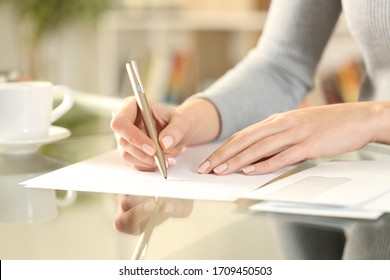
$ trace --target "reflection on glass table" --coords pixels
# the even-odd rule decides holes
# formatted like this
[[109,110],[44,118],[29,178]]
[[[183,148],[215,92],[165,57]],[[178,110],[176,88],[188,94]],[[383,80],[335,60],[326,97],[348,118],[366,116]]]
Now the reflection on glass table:
[[[271,214],[248,211],[249,202],[234,203],[199,200],[192,201],[180,200],[168,200],[160,220],[153,233],[147,255],[145,259],[238,259],[335,258],[359,256],[370,258],[378,243],[362,242],[366,238],[387,244],[387,235],[388,219],[386,215],[377,220],[372,221],[282,214]],[[150,198],[118,196],[114,194],[78,192],[74,201],[65,207],[57,207],[54,203],[56,196],[61,198],[67,194],[62,191],[47,194],[45,201],[52,201],[49,212],[54,215],[45,217],[41,221],[19,222],[4,221],[0,223],[0,259],[130,259],[137,242],[139,233],[147,217]],[[72,110],[54,125],[71,130],[71,136],[54,143],[43,145],[37,153],[21,159],[11,159],[3,154],[0,158],[0,179],[2,183],[11,176],[32,176],[80,161],[115,148],[115,141],[109,126],[112,110],[118,106],[122,100],[113,98],[79,93],[76,97],[76,102]],[[346,159],[371,159],[390,160],[390,151],[382,147],[373,145],[356,152],[339,156]],[[380,258],[387,258],[383,251],[376,254]],[[1,197],[0,202],[11,201]],[[360,246],[349,246],[360,242]]]

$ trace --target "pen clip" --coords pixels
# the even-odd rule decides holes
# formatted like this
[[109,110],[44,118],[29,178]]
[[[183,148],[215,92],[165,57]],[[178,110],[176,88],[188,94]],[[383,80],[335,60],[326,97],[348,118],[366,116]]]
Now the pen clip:
[[130,80],[132,87],[134,92],[144,93],[144,91],[139,74],[137,67],[136,61],[133,60],[128,63],[126,63],[126,67]]

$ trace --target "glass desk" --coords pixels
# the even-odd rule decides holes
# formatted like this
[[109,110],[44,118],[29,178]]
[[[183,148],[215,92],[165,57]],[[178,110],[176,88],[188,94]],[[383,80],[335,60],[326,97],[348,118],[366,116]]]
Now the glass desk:
[[[239,205],[235,203],[208,201],[187,201],[193,209],[187,218],[171,218],[156,227],[150,241],[150,245],[145,259],[281,259],[286,258],[285,253],[295,253],[297,240],[288,244],[282,242],[280,236],[286,229],[279,224],[294,222],[306,225],[309,229],[318,229],[324,227],[331,229],[349,228],[358,221],[346,219],[326,218],[292,215],[256,213],[247,211],[246,205]],[[57,217],[45,222],[27,224],[19,223],[0,223],[0,259],[130,259],[139,237],[117,232],[113,227],[113,223],[117,205],[116,195],[112,194],[79,192],[76,201],[68,207],[59,208]],[[73,109],[55,124],[69,129],[72,133],[72,137],[41,147],[36,157],[42,168],[41,172],[49,171],[90,157],[115,148],[115,140],[109,126],[112,110],[121,104],[121,99],[78,93]],[[369,158],[390,160],[390,149],[373,145],[365,148],[361,151],[340,156],[342,158]],[[0,154],[0,164],[3,171],[0,176],[4,176],[4,166],[10,168],[10,159]],[[378,221],[363,222],[373,226],[388,218],[384,216]],[[316,258],[318,252],[314,252],[309,258]]]

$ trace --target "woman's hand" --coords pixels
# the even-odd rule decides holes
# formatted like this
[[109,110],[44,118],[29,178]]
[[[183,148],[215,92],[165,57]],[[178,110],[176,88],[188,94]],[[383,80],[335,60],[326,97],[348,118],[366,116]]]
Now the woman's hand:
[[[276,171],[283,167],[305,160],[325,156],[331,156],[359,149],[368,143],[379,140],[377,130],[383,128],[383,108],[377,103],[369,102],[329,105],[292,110],[288,112],[276,114],[233,135],[204,162],[198,168],[199,173],[208,173],[213,172],[219,175],[224,175],[241,170],[248,175],[262,174]],[[387,119],[387,135],[389,135],[389,119]]]
[[[165,155],[168,166],[176,164],[175,156],[186,146],[206,142],[216,138],[219,132],[219,116],[214,106],[208,101],[204,99],[195,99],[176,108],[173,108],[164,104],[156,102],[150,102],[150,106],[154,117],[159,137],[159,141]],[[137,170],[150,171],[158,169],[153,156],[156,152],[156,148],[154,143],[147,135],[138,106],[134,97],[125,98],[123,105],[113,113],[113,117],[111,123],[111,127],[115,134],[119,150],[123,159]]]
[[[156,210],[157,204],[156,206],[155,198],[123,195],[117,195],[118,205],[114,221],[114,226],[117,231],[129,234],[138,235],[142,232],[142,227],[147,220]],[[185,218],[192,212],[193,206],[193,200],[165,199],[163,204],[160,210],[159,219],[156,224],[159,224],[171,217],[178,218]]]
[[[175,157],[185,146],[203,143],[215,139],[219,133],[220,126],[219,115],[213,104],[204,99],[195,99],[175,108],[156,102],[149,102],[155,120],[160,142],[169,166],[176,163]],[[147,135],[135,98],[131,97],[126,99],[121,107],[113,113],[111,127],[115,134],[119,150],[124,160],[133,167],[139,170],[149,171],[157,169],[153,156],[156,152],[156,148],[153,142]],[[118,206],[114,224],[118,231],[131,234],[139,234],[145,221],[154,213],[156,206],[155,198],[122,195],[118,195]],[[160,212],[158,224],[170,217],[187,217],[192,210],[193,202],[188,200],[165,199]]]
[[[136,100],[133,96],[125,99],[123,105],[113,114],[113,118],[111,122],[111,127],[115,134],[117,145],[123,159],[137,170],[150,171],[158,169],[153,156],[156,152],[156,147],[153,141],[147,135],[145,126],[144,126],[141,113],[138,108]],[[170,167],[176,163],[175,157],[181,150],[183,146],[180,142],[188,132],[187,128],[183,123],[187,119],[178,117],[174,109],[166,105],[155,102],[150,102],[150,106],[154,117],[161,147],[163,148],[167,163]],[[177,135],[178,133],[174,130],[170,136],[168,131],[168,135],[162,135],[161,132],[169,124],[176,126],[179,128],[182,135]],[[176,136],[176,145],[174,145],[174,136]]]

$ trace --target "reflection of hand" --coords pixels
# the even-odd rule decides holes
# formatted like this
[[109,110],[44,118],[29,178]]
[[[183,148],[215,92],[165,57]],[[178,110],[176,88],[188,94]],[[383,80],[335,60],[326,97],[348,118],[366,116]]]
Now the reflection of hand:
[[[117,195],[118,205],[114,221],[114,228],[120,232],[137,235],[141,233],[142,227],[147,220],[156,210],[157,205],[154,198],[146,197],[122,195]],[[164,202],[161,208],[157,224],[159,224],[171,217],[178,218],[185,218],[191,213],[193,206],[193,200],[169,199],[164,199]]]
[[[150,106],[154,117],[159,137],[159,142],[163,149],[168,165],[174,165],[176,162],[175,157],[181,151],[184,146],[202,143],[214,139],[219,132],[219,119],[218,114],[215,108],[210,102],[203,99],[198,99],[183,104],[175,109],[162,103],[154,102],[150,102]],[[111,127],[115,134],[119,150],[124,160],[136,169],[147,171],[156,170],[156,165],[153,156],[156,152],[156,148],[153,142],[147,135],[136,101],[134,97],[125,98],[123,105],[113,113],[113,117],[111,123]]]
[[202,173],[208,173],[212,172],[222,175],[231,173],[243,168],[243,172],[248,175],[261,174],[275,171],[281,168],[305,160],[325,156],[332,156],[342,153],[356,150],[373,141],[379,141],[384,138],[377,131],[386,131],[379,108],[378,103],[368,102],[330,105],[299,109],[273,115],[265,120],[249,127],[237,133],[231,137],[206,160],[197,170]]

